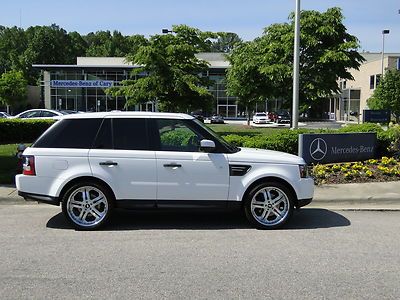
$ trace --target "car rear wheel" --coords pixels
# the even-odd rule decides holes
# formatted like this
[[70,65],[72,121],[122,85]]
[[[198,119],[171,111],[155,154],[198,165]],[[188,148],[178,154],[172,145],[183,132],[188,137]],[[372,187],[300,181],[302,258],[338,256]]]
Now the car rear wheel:
[[110,215],[112,208],[112,201],[113,197],[108,189],[96,183],[87,182],[73,185],[64,195],[62,202],[62,211],[67,219],[76,229],[83,230],[91,230],[96,229],[104,225],[107,221]]
[[256,227],[262,229],[274,229],[283,226],[290,218],[294,209],[294,196],[288,187],[278,182],[270,182],[261,184],[252,189],[248,195],[247,199],[245,201],[244,208],[247,219]]

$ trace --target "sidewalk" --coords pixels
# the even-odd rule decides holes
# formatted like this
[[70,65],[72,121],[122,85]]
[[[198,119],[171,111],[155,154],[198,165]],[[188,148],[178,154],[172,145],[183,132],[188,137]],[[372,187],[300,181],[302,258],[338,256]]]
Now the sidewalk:
[[[400,210],[400,181],[392,182],[362,183],[339,184],[316,186],[313,202],[307,207],[333,209],[340,210]],[[18,195],[15,187],[11,185],[0,185],[0,204],[33,204],[37,202],[28,202]]]

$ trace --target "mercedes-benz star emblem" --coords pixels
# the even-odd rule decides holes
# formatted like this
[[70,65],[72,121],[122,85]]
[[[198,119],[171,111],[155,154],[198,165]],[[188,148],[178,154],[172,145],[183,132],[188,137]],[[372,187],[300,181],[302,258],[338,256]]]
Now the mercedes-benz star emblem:
[[313,159],[318,161],[323,159],[326,156],[327,152],[327,145],[325,141],[321,138],[317,138],[313,140],[310,145],[310,154]]

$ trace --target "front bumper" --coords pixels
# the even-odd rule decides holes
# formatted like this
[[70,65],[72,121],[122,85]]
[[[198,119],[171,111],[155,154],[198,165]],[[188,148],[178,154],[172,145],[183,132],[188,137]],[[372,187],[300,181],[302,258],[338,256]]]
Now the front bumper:
[[24,198],[25,200],[36,201],[43,203],[59,206],[60,202],[58,198],[59,197],[53,197],[45,195],[36,194],[19,191],[18,190],[18,195]]
[[296,205],[295,204],[296,208],[299,208],[307,205],[311,203],[312,202],[312,198],[308,198],[310,199],[298,199]]

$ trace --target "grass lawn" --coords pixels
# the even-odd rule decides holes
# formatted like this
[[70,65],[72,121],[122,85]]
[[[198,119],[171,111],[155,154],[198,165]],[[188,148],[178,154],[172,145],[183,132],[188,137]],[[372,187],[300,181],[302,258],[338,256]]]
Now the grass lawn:
[[261,135],[268,135],[282,129],[283,128],[275,128],[259,127],[257,128],[245,125],[235,124],[205,124],[209,127],[214,131],[221,135],[227,135],[231,134],[242,135],[247,135],[251,136],[263,134]]
[[0,145],[0,184],[13,184],[14,182],[14,176],[16,175],[17,169],[17,164],[18,160],[15,154],[16,154],[17,144],[7,144],[5,145]]

